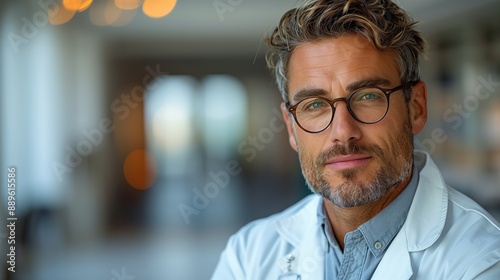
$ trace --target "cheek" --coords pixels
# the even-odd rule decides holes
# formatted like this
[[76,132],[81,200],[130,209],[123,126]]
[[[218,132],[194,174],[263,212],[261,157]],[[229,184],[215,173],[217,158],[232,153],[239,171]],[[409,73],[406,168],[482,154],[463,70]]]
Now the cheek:
[[385,154],[393,152],[394,147],[398,144],[398,141],[401,141],[403,136],[403,124],[400,120],[391,119],[386,116],[382,121],[376,124],[370,125],[366,125],[362,131],[363,135],[362,143],[370,145],[375,145],[382,149]]
[[297,144],[298,151],[300,151],[305,155],[317,155],[321,152],[324,142],[321,134],[311,134],[303,131],[299,128],[297,129],[295,133],[295,140]]
[[312,168],[318,156],[321,151],[321,147],[322,147],[320,143],[314,142],[318,140],[308,135],[303,135],[299,132],[296,136],[297,146],[297,152],[299,156],[301,163],[306,165],[305,168],[311,167]]
[[[394,159],[402,156],[406,157],[408,153],[412,153],[413,149],[413,139],[411,131],[411,124],[408,119],[403,119],[391,123],[383,130],[384,134],[382,139],[380,139],[382,147],[381,147],[384,151],[385,156],[391,157],[385,160],[394,160]],[[406,118],[409,117],[406,115],[402,115]]]
[[[394,144],[394,141],[400,141],[403,136],[404,128],[405,124],[409,118],[409,114],[408,109],[405,102],[403,101],[399,102],[394,102],[385,118],[380,122],[379,134],[383,133],[382,137],[385,139],[388,144]],[[405,97],[401,97],[402,100]]]

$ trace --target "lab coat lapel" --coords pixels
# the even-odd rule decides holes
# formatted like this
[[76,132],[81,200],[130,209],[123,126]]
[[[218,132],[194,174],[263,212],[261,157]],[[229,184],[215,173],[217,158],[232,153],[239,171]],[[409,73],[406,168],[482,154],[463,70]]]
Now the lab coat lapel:
[[[301,243],[289,254],[283,257],[280,261],[280,267],[283,273],[290,272],[300,275],[301,279],[302,280],[324,279],[324,251],[318,242],[322,240],[322,236],[314,236],[321,233],[318,229],[314,231],[310,228]],[[289,261],[291,256],[293,261]],[[287,266],[289,262],[290,266]]]
[[408,245],[405,233],[402,230],[395,238],[386,252],[373,275],[372,280],[385,280],[392,279],[405,280],[409,279],[413,274],[409,252],[407,250]]
[[419,181],[416,192],[405,223],[400,231],[392,242],[378,266],[374,274],[372,279],[378,279],[382,280],[393,279],[410,279],[413,274],[411,263],[410,253],[424,250],[432,246],[440,236],[446,219],[448,195],[443,179],[438,170],[435,164],[428,155],[417,152],[416,156],[421,159],[425,156],[426,163],[420,174]]
[[[318,196],[315,203],[311,203],[299,212],[285,219],[278,221],[276,225],[278,232],[295,248],[279,260],[280,270],[284,273],[290,272],[300,275],[300,280],[317,279],[324,279],[324,255],[325,251],[321,248],[326,248],[327,241],[323,234],[322,234],[317,214],[317,209],[322,201],[322,197]],[[291,256],[293,256],[293,260],[289,261]]]

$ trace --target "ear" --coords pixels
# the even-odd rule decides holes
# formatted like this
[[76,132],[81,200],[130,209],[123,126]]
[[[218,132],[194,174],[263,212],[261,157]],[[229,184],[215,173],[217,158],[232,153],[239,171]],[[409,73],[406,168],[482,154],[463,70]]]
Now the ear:
[[286,107],[285,102],[281,103],[281,110],[287,129],[287,130],[289,137],[289,142],[291,147],[296,151],[297,151],[297,144],[293,126],[295,121],[290,119],[290,114]]
[[412,95],[409,106],[412,125],[413,130],[412,131],[414,135],[422,131],[426,123],[427,119],[427,91],[425,83],[420,81],[413,86],[413,90]]

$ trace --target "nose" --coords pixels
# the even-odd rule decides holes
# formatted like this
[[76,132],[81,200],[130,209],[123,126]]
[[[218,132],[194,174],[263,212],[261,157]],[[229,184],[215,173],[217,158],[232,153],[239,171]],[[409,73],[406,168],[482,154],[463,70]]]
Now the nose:
[[330,140],[336,144],[341,144],[345,145],[349,142],[354,141],[360,139],[361,135],[361,131],[359,127],[359,123],[353,118],[349,111],[345,102],[335,102],[335,110],[333,119],[329,129],[330,133]]

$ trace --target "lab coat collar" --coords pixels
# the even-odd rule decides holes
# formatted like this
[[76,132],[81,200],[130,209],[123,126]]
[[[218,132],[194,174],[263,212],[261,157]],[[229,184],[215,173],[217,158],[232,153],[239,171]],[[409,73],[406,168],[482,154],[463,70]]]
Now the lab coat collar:
[[276,221],[276,227],[278,232],[284,239],[295,247],[299,246],[299,244],[303,242],[304,238],[309,232],[311,228],[315,228],[320,225],[319,218],[317,214],[317,210],[320,205],[323,201],[322,197],[318,195],[313,195],[310,200],[303,208],[292,215],[280,220]]
[[425,160],[425,165],[421,172],[416,192],[405,223],[400,231],[390,245],[372,277],[373,280],[401,279],[409,279],[414,274],[411,265],[410,253],[425,250],[434,244],[440,236],[444,228],[448,205],[448,192],[443,179],[437,167],[428,154],[423,152],[415,152],[416,159]]
[[402,229],[407,237],[408,247],[408,252],[415,252],[424,250],[433,245],[435,241],[439,238],[444,228],[448,207],[448,192],[443,178],[439,170],[428,154],[423,152],[415,152],[416,159],[419,157],[426,161],[425,165],[420,174],[419,182],[416,193],[409,211],[407,219]]

